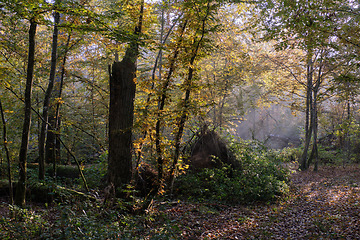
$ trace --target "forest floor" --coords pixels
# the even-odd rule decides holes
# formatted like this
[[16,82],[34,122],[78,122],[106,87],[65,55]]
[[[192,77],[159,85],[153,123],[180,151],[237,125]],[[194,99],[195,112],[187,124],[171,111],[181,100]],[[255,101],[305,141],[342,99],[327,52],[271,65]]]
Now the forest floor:
[[[302,172],[294,171],[291,176],[291,186],[289,195],[273,203],[247,205],[226,205],[217,203],[201,202],[179,201],[168,202],[154,201],[152,206],[144,216],[133,216],[134,224],[124,223],[124,232],[118,234],[130,233],[130,239],[360,239],[360,165],[349,165],[344,168],[340,166],[321,166],[317,173],[310,170]],[[36,212],[43,213],[44,219],[48,219],[50,230],[46,230],[50,235],[59,227],[55,224],[59,221],[60,211],[55,207],[50,211],[37,203],[31,203],[31,209]],[[0,216],[8,216],[8,208],[3,205],[0,209]],[[0,233],[11,226],[3,222],[0,226]],[[101,226],[95,222],[94,225],[100,229],[107,226]]]
[[153,233],[161,231],[168,226],[168,235],[174,229],[171,238],[178,239],[360,239],[360,167],[356,165],[344,167],[340,166],[334,167],[321,166],[319,172],[307,171],[293,173],[290,193],[288,197],[271,204],[248,206],[227,206],[219,204],[175,202],[171,203],[155,203],[153,209],[154,218],[148,226]]

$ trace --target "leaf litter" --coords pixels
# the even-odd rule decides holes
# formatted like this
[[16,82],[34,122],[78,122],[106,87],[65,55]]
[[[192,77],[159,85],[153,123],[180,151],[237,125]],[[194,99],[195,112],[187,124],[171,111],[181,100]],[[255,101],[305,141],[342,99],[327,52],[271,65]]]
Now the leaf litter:
[[[295,171],[291,176],[291,187],[289,195],[272,203],[255,203],[251,205],[227,205],[220,203],[181,201],[165,202],[155,201],[146,216],[138,216],[138,228],[123,229],[132,232],[136,231],[136,239],[360,239],[360,165],[351,165],[344,167],[322,166],[317,173],[310,170],[302,172]],[[50,222],[60,219],[56,208],[53,212],[48,212],[47,217]],[[3,216],[8,215],[8,209],[1,206],[0,211]],[[35,206],[31,207],[39,213],[47,210]]]
[[[360,239],[360,168],[356,165],[346,166],[347,167],[322,166],[317,173],[311,170],[292,173],[291,190],[290,195],[271,204],[256,204],[249,206],[234,206],[212,203],[197,203],[180,201],[171,203],[156,203],[151,211],[154,217],[153,221],[146,227],[154,232],[166,221],[177,228],[169,238],[178,239]],[[151,232],[145,233],[143,238],[151,239]],[[161,219],[157,217],[160,213],[164,215]]]

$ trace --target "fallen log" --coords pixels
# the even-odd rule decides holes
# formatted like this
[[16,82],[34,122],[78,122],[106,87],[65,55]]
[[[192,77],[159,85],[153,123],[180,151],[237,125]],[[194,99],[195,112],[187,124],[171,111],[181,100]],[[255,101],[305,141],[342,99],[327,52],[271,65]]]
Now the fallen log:
[[[44,203],[51,203],[55,201],[59,202],[70,201],[82,201],[87,200],[94,201],[98,201],[99,199],[91,195],[72,189],[61,186],[53,183],[49,184],[41,182],[36,182],[28,184],[27,189],[27,199],[37,202]],[[2,179],[0,186],[0,197],[4,197],[9,196],[9,186],[7,181]],[[14,191],[16,191],[17,182],[14,182],[13,187]]]

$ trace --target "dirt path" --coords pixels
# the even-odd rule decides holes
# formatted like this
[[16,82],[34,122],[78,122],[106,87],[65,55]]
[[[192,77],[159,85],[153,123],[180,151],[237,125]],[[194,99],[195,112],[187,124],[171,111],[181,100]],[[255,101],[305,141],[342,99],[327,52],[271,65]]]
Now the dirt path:
[[[360,168],[356,166],[350,166],[345,168],[339,167],[323,167],[316,173],[312,171],[302,172],[293,174],[292,179],[293,185],[291,195],[286,199],[271,205],[252,207],[233,207],[218,205],[214,205],[174,203],[170,206],[158,207],[165,211],[166,218],[170,225],[177,223],[178,230],[172,237],[176,239],[360,239]],[[155,232],[158,221],[153,221]]]

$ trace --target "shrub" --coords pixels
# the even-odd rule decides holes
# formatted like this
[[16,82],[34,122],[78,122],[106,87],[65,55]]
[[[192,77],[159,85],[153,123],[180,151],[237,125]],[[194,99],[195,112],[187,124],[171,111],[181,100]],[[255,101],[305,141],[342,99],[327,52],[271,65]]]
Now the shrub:
[[279,196],[286,194],[289,191],[288,182],[289,171],[282,167],[280,159],[278,159],[273,154],[269,154],[266,148],[258,142],[248,142],[241,141],[230,144],[232,151],[240,162],[241,169],[233,169],[228,165],[224,165],[220,168],[204,169],[199,172],[192,172],[179,176],[175,190],[179,196],[186,197],[190,199],[203,200],[213,200],[228,203],[250,203],[260,201],[270,201],[274,200]]
[[[107,151],[102,154],[101,154],[97,160],[97,163],[91,164],[86,166],[83,172],[87,182],[89,188],[101,188],[105,186],[106,181],[104,181],[106,177],[107,169],[107,161],[108,153]],[[81,181],[81,179],[78,180]]]
[[302,153],[302,149],[301,148],[297,148],[288,147],[281,149],[273,149],[269,150],[269,155],[273,155],[274,159],[279,161],[282,163],[291,163],[297,161],[301,158]]

